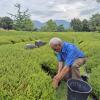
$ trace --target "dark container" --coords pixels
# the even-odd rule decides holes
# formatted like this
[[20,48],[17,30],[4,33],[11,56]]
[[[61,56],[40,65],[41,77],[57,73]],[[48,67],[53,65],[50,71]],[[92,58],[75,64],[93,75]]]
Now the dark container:
[[67,81],[68,93],[68,94],[67,98],[68,96],[67,100],[88,100],[88,96],[92,90],[91,86],[86,82],[82,80],[70,79]]

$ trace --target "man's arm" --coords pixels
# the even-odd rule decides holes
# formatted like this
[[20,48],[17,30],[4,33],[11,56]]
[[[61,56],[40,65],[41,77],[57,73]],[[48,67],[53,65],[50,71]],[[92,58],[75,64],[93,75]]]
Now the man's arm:
[[64,66],[59,74],[57,74],[54,78],[58,80],[58,81],[62,80],[65,75],[70,71],[70,68],[68,66]]
[[58,73],[56,74],[59,74],[63,68],[63,62],[59,61],[61,62],[58,62]]
[[62,71],[63,69],[63,62],[59,61],[58,64],[58,73],[54,76],[53,81],[53,87],[56,88],[58,87],[58,83],[59,83],[58,77]]

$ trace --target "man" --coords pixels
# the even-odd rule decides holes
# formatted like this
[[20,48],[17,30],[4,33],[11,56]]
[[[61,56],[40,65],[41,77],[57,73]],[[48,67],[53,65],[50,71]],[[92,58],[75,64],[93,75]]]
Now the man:
[[79,71],[79,67],[85,63],[87,59],[82,51],[75,46],[74,44],[66,42],[64,42],[59,38],[55,37],[51,39],[49,43],[51,48],[55,51],[57,59],[58,59],[58,71],[56,75],[54,76],[53,80],[53,84],[54,88],[57,88],[59,83],[62,79],[68,80],[69,78],[80,79],[81,79],[80,73]]

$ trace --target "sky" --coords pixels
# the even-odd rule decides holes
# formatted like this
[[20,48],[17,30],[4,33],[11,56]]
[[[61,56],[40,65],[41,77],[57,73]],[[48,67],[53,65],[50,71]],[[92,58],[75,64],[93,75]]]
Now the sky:
[[16,14],[17,11],[16,7],[13,6],[17,3],[21,4],[21,10],[24,11],[25,9],[29,9],[29,13],[31,14],[31,19],[34,20],[38,20],[42,22],[44,22],[50,19],[57,20],[62,20],[71,21],[71,19],[76,18],[80,18],[81,20],[85,19],[89,19],[93,14],[100,13],[100,0],[0,0],[0,15],[1,17],[5,16],[9,16],[10,18],[10,15],[8,13]]

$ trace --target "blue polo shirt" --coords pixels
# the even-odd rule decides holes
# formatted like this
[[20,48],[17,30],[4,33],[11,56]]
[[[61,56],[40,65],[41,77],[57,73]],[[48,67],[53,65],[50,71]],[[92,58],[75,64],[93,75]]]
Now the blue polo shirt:
[[63,41],[63,45],[61,51],[56,53],[56,54],[58,61],[63,61],[65,66],[67,66],[71,67],[74,61],[78,58],[80,58],[85,57],[84,53],[77,47],[73,44],[72,43],[64,42]]

